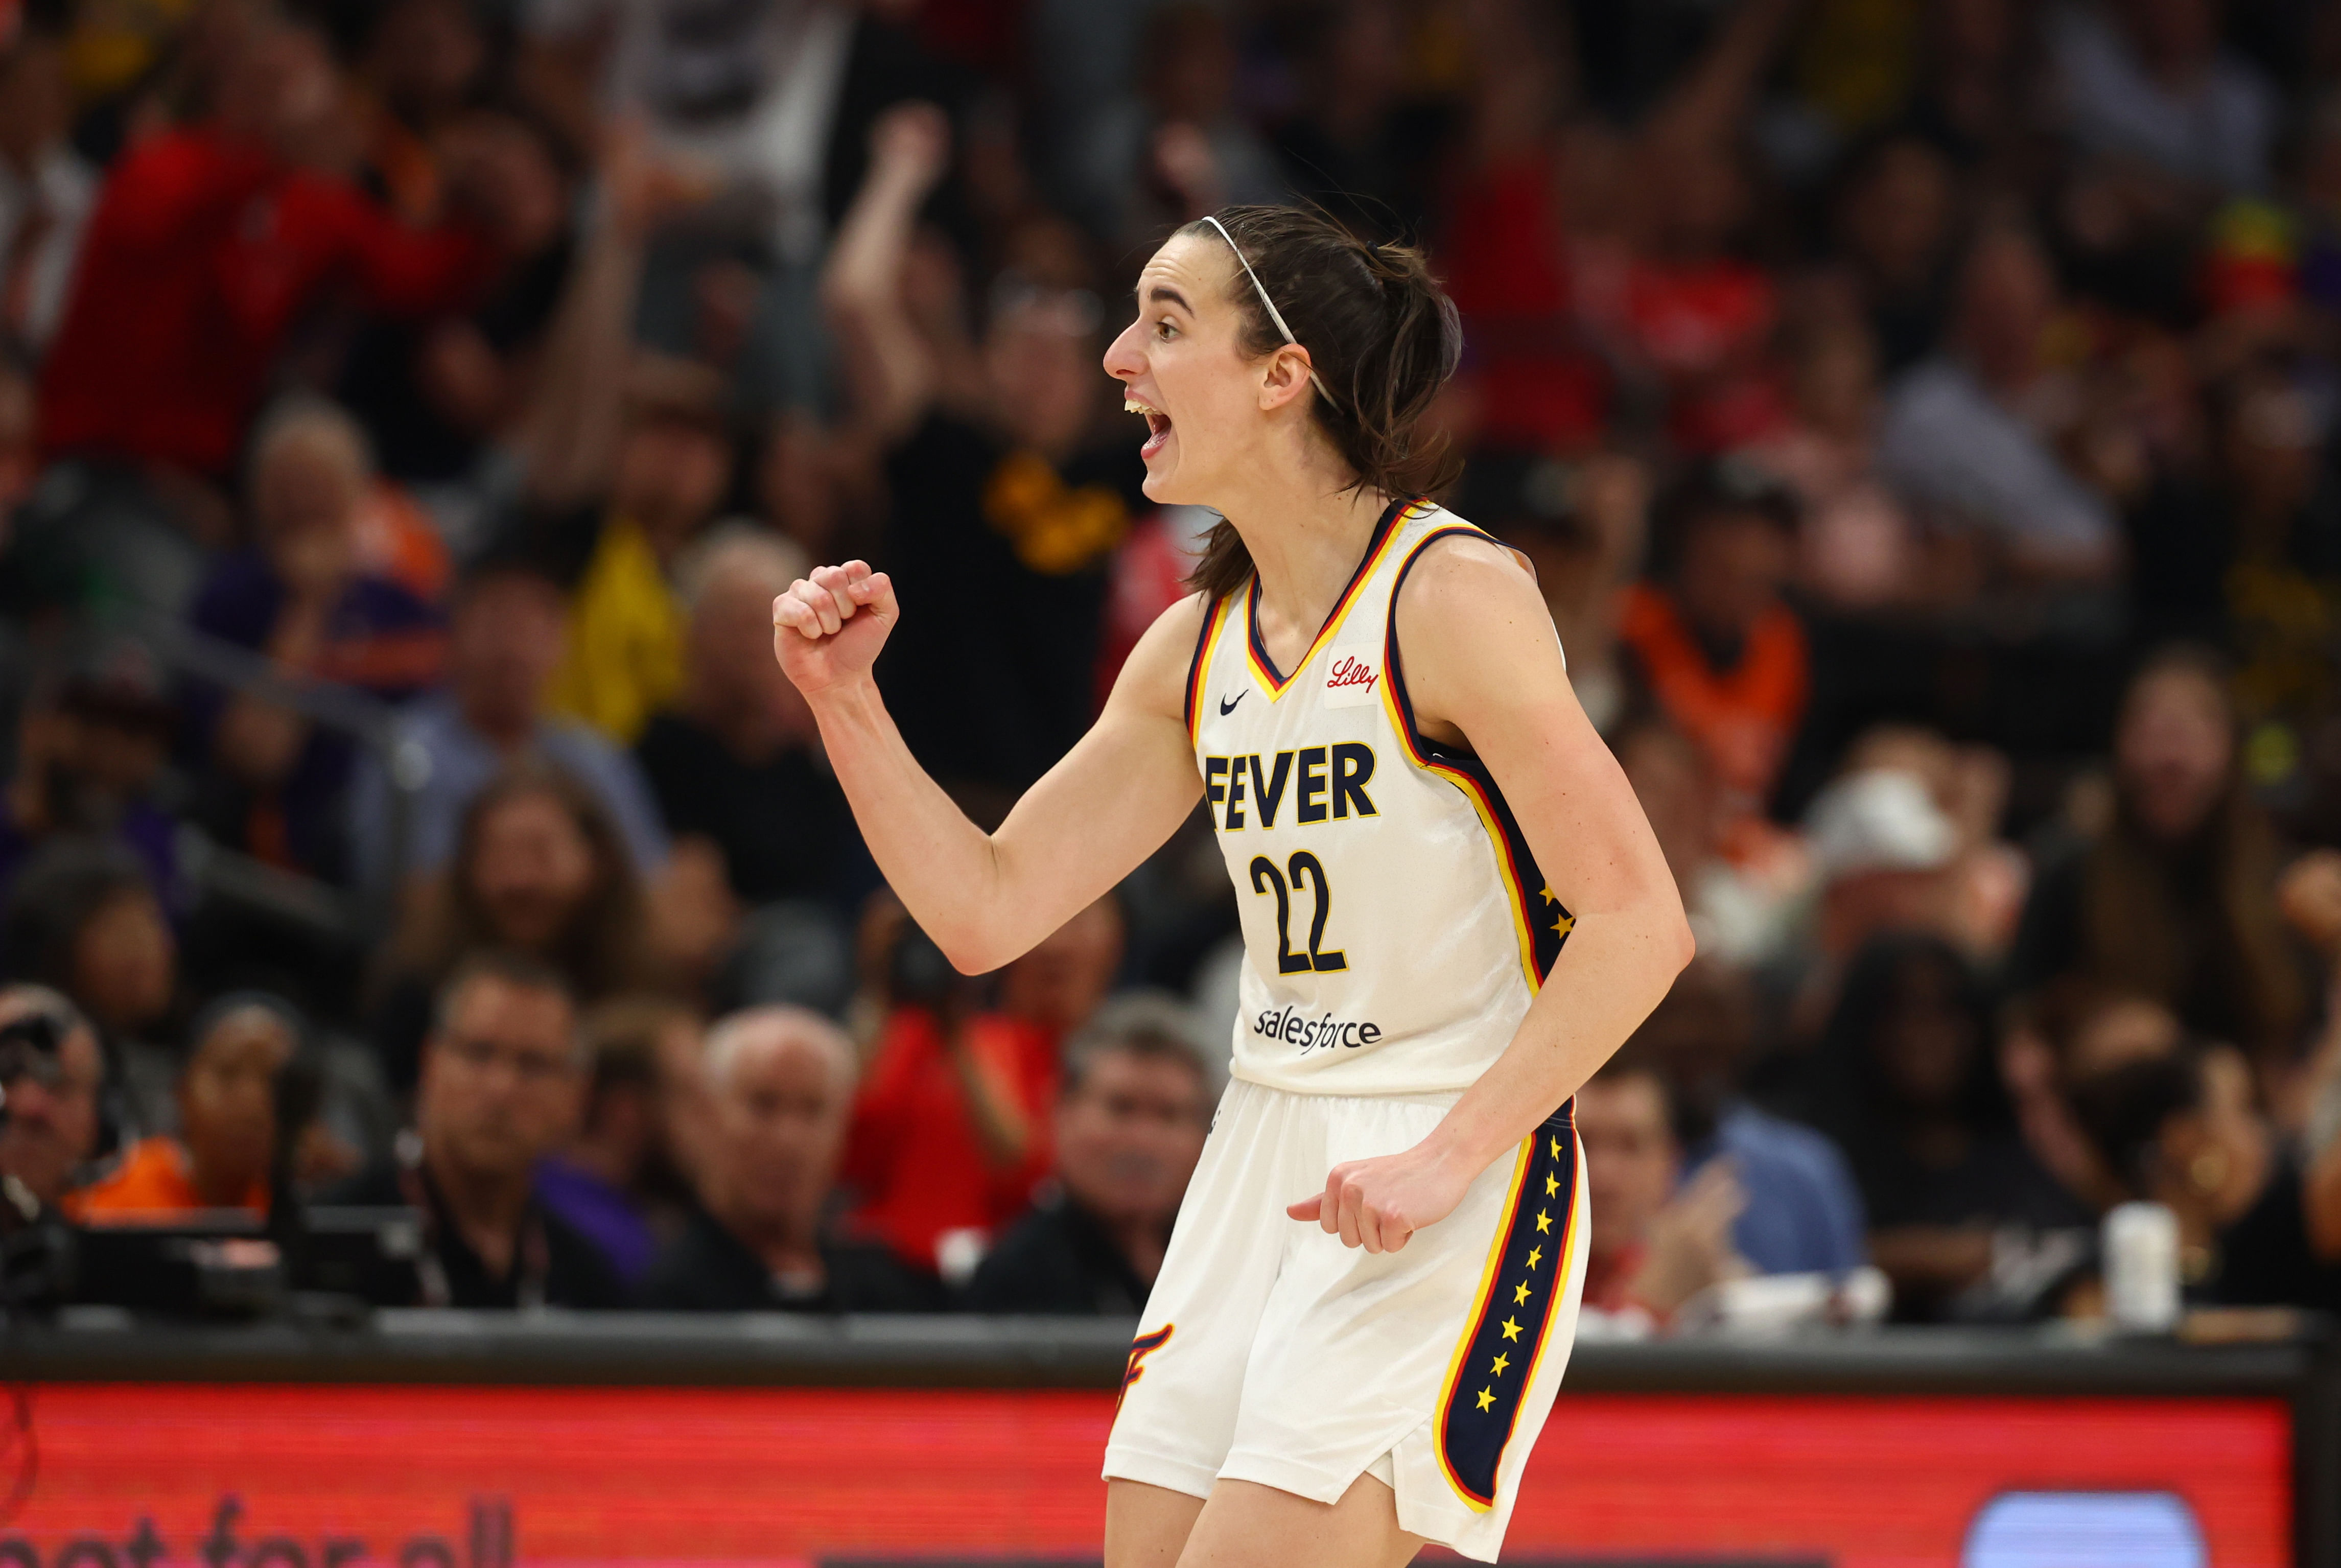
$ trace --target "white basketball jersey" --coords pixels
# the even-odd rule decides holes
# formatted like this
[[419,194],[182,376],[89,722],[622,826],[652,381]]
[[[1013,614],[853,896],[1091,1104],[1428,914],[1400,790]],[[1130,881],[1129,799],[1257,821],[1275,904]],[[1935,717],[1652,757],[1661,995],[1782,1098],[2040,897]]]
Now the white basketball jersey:
[[1356,574],[1307,652],[1287,676],[1274,668],[1257,631],[1258,579],[1212,605],[1190,671],[1185,706],[1208,803],[1238,895],[1246,949],[1231,1070],[1236,1077],[1290,1092],[1340,1094],[1430,1094],[1468,1088],[1507,1046],[1572,923],[1545,883],[1499,791],[1476,756],[1439,749],[1414,730],[1390,613],[1400,584],[1423,546],[1447,534],[1485,534],[1429,502],[1396,503],[1380,518]]

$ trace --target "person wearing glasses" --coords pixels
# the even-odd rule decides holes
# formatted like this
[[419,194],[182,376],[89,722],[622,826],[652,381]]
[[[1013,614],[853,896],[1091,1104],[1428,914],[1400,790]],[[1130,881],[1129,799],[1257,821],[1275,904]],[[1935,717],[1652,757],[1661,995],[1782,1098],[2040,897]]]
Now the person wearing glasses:
[[1511,553],[1434,502],[1459,465],[1422,420],[1461,350],[1454,310],[1414,249],[1365,243],[1315,211],[1227,207],[1177,231],[1141,272],[1135,316],[1103,359],[1145,424],[1146,495],[1220,514],[1181,601],[1140,639],[1094,726],[986,834],[921,768],[882,702],[871,668],[904,612],[887,576],[857,561],[819,569],[774,601],[775,655],[809,700],[831,762],[879,866],[917,924],[964,973],[998,969],[1123,878],[1203,804],[1228,861],[1246,941],[1231,1076],[1139,1324],[1106,1453],[1105,1568],[1397,1566],[1429,1541],[1492,1562],[1571,1343],[1589,1238],[1572,1095],[1662,998],[1695,946],[1672,877],[1625,776],[1582,711],[1535,578]]
[[620,1278],[593,1243],[543,1205],[534,1184],[539,1164],[573,1136],[581,1110],[587,1073],[574,999],[560,972],[533,957],[486,951],[460,962],[438,994],[433,1025],[423,1047],[413,1127],[401,1134],[393,1153],[329,1194],[337,1205],[408,1205],[421,1213],[424,1243],[419,1267],[420,1305],[473,1308],[616,1307],[626,1298]]
[[63,994],[43,984],[17,984],[0,986],[0,1176],[18,1183],[39,1204],[55,1207],[97,1156],[102,1140],[102,1100],[105,1085],[105,1060],[97,1034],[82,1013]]

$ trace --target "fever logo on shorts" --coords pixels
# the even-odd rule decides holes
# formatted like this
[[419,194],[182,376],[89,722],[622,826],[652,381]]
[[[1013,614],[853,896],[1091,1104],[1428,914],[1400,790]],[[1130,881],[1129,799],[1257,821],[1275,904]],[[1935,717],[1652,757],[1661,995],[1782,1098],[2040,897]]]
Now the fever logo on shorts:
[[1499,1466],[1568,1285],[1576,1238],[1574,1222],[1578,1164],[1571,1101],[1527,1138],[1517,1158],[1514,1177],[1473,1311],[1449,1371],[1437,1416],[1440,1465],[1452,1488],[1477,1512],[1493,1508]]
[[1118,1413],[1128,1389],[1143,1376],[1145,1359],[1168,1342],[1176,1330],[1173,1323],[1150,1333],[1141,1334],[1135,1339],[1128,1355],[1124,1375],[1117,1394],[1116,1410]]

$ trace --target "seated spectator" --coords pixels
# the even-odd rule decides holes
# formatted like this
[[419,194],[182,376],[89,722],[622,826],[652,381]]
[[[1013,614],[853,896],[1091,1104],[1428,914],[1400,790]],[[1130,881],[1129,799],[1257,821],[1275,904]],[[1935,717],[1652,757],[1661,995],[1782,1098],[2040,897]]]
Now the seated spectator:
[[2029,884],[2030,864],[2022,852],[2000,835],[2009,792],[2011,769],[2007,757],[1988,746],[1955,744],[1935,731],[1913,724],[1888,724],[1863,732],[1847,750],[1842,765],[1848,777],[1880,771],[1903,774],[1919,781],[1953,834],[1952,857],[1944,871],[1939,928],[1982,964],[1997,964],[2012,939]]
[[95,1031],[118,1091],[125,1136],[167,1125],[176,1074],[174,1054],[151,1041],[177,1000],[177,942],[142,868],[134,857],[117,849],[62,841],[41,852],[18,878],[0,918],[0,948],[12,973],[69,996]]
[[1118,896],[1108,894],[1072,917],[1060,929],[999,972],[997,1011],[1041,1030],[1055,1048],[1091,1021],[1110,993],[1125,952],[1126,923]]
[[901,1263],[882,1246],[847,1243],[826,1230],[823,1220],[852,1106],[854,1053],[851,1043],[832,1024],[803,1009],[775,1007],[732,1014],[710,1030],[703,1064],[711,1104],[709,1139],[701,1164],[702,1204],[652,1267],[639,1293],[640,1305],[665,1311],[939,1311],[942,1299],[933,1279]]
[[1879,466],[1890,484],[1938,532],[1968,539],[1983,556],[1976,585],[2002,575],[2018,581],[2096,582],[2118,566],[2117,517],[2106,496],[2060,456],[2057,443],[2066,432],[2048,422],[2072,409],[2076,400],[2059,391],[2043,353],[2057,302],[2050,265],[2035,239],[2004,228],[1978,239],[1962,265],[1950,350],[1912,369],[1891,389],[1878,439]]
[[14,774],[0,803],[0,892],[47,841],[63,835],[111,844],[135,855],[166,912],[184,914],[187,894],[179,866],[179,821],[162,803],[172,734],[177,721],[160,668],[144,644],[128,638],[91,637],[75,654],[60,683],[35,682],[20,719]]
[[2167,1007],[2147,998],[2115,990],[2077,974],[2057,978],[2011,1005],[2000,1048],[2000,1068],[2025,1144],[2039,1164],[2087,1205],[2102,1211],[2121,1201],[2118,1186],[2074,1115],[2070,1089],[2129,1064],[2177,1055],[2187,1044],[2183,1024]]
[[1481,452],[1469,467],[1459,507],[1528,560],[1565,650],[1571,688],[1598,730],[1612,735],[1625,717],[1629,694],[1618,653],[1621,593],[1639,568],[1645,538],[1649,482],[1645,465],[1628,454],[1600,452],[1567,472],[1550,459],[1519,459]]
[[2256,1111],[2251,1072],[2237,1052],[2215,1049],[2134,1061],[2074,1085],[2074,1113],[2116,1183],[2116,1197],[2164,1203],[2178,1218],[2181,1285],[2190,1303],[2244,1305],[2286,1304],[2332,1311],[2341,1306],[2341,1263],[2318,1259],[2311,1246],[2299,1164],[2274,1145],[2271,1131]]
[[956,975],[933,943],[904,918],[884,950],[887,1014],[872,1046],[859,1094],[842,1168],[845,1182],[861,1196],[855,1221],[917,1267],[966,1278],[990,1235],[1024,1212],[1051,1164],[1049,1112],[1058,1098],[1060,1044],[1101,1001],[1120,960],[1121,918],[1110,899],[1100,901],[1001,972],[996,1005],[985,1010],[981,985]]
[[2341,852],[2327,850],[2306,854],[2287,869],[2276,893],[2286,921],[2316,954],[2325,967],[2326,1004],[2323,1021],[2287,1093],[2267,1097],[2278,1126],[2298,1131],[2299,1150],[2306,1171],[2304,1201],[2309,1233],[2317,1256],[2327,1263],[2341,1263]]
[[423,778],[407,793],[403,846],[393,861],[390,779],[372,754],[360,763],[351,790],[351,833],[362,887],[397,889],[410,877],[443,867],[454,848],[459,824],[473,796],[507,765],[532,757],[573,774],[595,795],[617,824],[638,875],[654,876],[664,868],[668,846],[655,807],[632,760],[590,728],[547,714],[544,697],[564,647],[564,602],[560,585],[532,563],[503,555],[475,564],[459,588],[450,619],[447,690],[412,704],[403,720],[404,738],[428,764]]
[[1629,1046],[1609,1059],[1577,1094],[1574,1112],[1589,1205],[1587,1266],[1582,1303],[1587,1311],[1618,1319],[1628,1333],[1665,1325],[1688,1300],[1715,1283],[1749,1273],[1749,1264],[1735,1253],[1731,1231],[1745,1197],[1730,1163],[1713,1161],[1686,1184],[1681,1179],[1682,1157],[1666,1079]]
[[196,1210],[240,1209],[264,1215],[271,1205],[271,1165],[276,1140],[276,1081],[300,1047],[303,1022],[279,999],[258,993],[237,993],[220,999],[199,1014],[189,1030],[190,1044],[177,1088],[178,1133],[144,1138],[106,1177],[71,1195],[66,1211],[85,1225],[138,1223]]
[[975,1273],[966,1304],[984,1313],[1136,1316],[1161,1266],[1174,1219],[1210,1129],[1212,1075],[1191,1038],[1184,1011],[1136,998],[1109,1006],[1067,1049],[1054,1123],[1055,1172],[1031,1212],[1004,1233]]
[[30,1020],[45,1021],[45,1048],[13,1052],[5,1058],[9,1073],[0,1086],[9,1113],[0,1123],[0,1176],[16,1181],[45,1204],[58,1205],[100,1151],[105,1075],[104,1054],[95,1032],[67,998],[46,985],[17,984],[0,987],[0,1030]]
[[1792,363],[1794,422],[1746,450],[1746,456],[1794,489],[1800,503],[1798,576],[1800,586],[1828,607],[1846,614],[1888,613],[1926,600],[1932,585],[1920,534],[1906,507],[1876,473],[1877,351],[1867,327],[1858,322],[1817,324],[1802,335]]
[[1756,1001],[1745,979],[1710,957],[1697,958],[1631,1039],[1639,1059],[1663,1079],[1672,1114],[1683,1182],[1690,1182],[1718,1158],[1729,1164],[1745,1199],[1731,1232],[1733,1248],[1758,1273],[1841,1272],[1861,1265],[1866,1256],[1861,1200],[1843,1155],[1828,1140],[1808,1127],[1769,1114],[1747,1101],[1738,1092],[1739,1078],[1753,1052]]
[[1814,874],[1811,858],[1797,837],[1756,814],[1728,817],[1710,758],[1663,716],[1654,715],[1627,726],[1614,738],[1614,749],[1674,875],[1701,954],[1737,966],[1762,964],[1781,957],[1795,933],[1797,908]]
[[1878,938],[1856,954],[1812,1068],[1808,1099],[1814,1123],[1845,1151],[1860,1190],[1868,1223],[1870,1257],[1895,1284],[1897,1315],[1925,1318],[1943,1314],[1959,1293],[1985,1279],[2005,1260],[1996,1232],[2038,1233],[2087,1225],[2092,1216],[2033,1159],[2019,1136],[1993,1060],[1990,1014],[1980,981],[1959,954],[1938,937],[1915,934]]
[[671,921],[696,911],[706,919],[702,964],[692,974],[731,1005],[791,1003],[838,1015],[853,990],[852,960],[843,918],[877,880],[843,797],[821,754],[809,709],[770,656],[770,603],[804,567],[793,544],[745,524],[722,529],[697,549],[678,575],[692,609],[686,685],[679,704],[652,719],[635,753],[676,839],[663,911]]
[[688,1122],[692,1111],[676,1104],[700,1074],[702,1046],[699,1019],[680,1004],[636,996],[606,1003],[586,1014],[583,1028],[592,1067],[578,1134],[566,1149],[548,1158],[537,1174],[538,1193],[548,1209],[593,1241],[627,1286],[637,1286],[664,1242],[679,1231],[692,1200],[682,1146],[685,1136],[704,1134]]
[[533,958],[483,951],[463,961],[441,988],[430,1034],[423,1044],[413,1127],[389,1159],[377,1162],[329,1195],[344,1204],[407,1205],[422,1212],[421,1305],[472,1308],[607,1307],[621,1304],[623,1289],[593,1242],[547,1209],[535,1193],[535,1171],[574,1132],[584,1076],[573,997],[561,973]]
[[733,459],[722,380],[712,369],[688,362],[640,355],[628,371],[625,414],[613,448],[607,504],[572,604],[566,653],[548,696],[551,710],[591,725],[622,746],[635,743],[651,716],[675,697],[683,682],[684,614],[672,583],[678,561],[730,489]]
[[2341,564],[2341,485],[2326,460],[2326,421],[2307,375],[2280,354],[2253,356],[2204,390],[2208,464],[2201,483],[2164,485],[2128,518],[2127,593],[2137,639],[2149,645],[2179,639],[2230,644],[2247,668],[2238,672],[2237,688],[2264,720],[2299,722],[2330,704],[2330,675],[2323,652],[2336,614],[2330,585]]
[[1819,894],[1811,905],[1811,924],[1776,967],[1773,979],[1791,994],[1785,1033],[1791,1046],[1803,1048],[1821,1037],[1856,955],[1876,939],[1916,934],[1948,936],[1958,833],[1921,779],[1899,767],[1867,768],[1838,778],[1821,792],[1808,809],[1804,825]]
[[1891,378],[1930,355],[1943,325],[1959,215],[1957,174],[1938,142],[1918,131],[1888,131],[1855,154],[1846,172],[1835,219],[1840,253],[1852,275],[1876,348],[1877,368]]
[[1743,463],[1711,464],[1672,498],[1660,542],[1666,556],[1660,576],[1628,588],[1619,636],[1638,678],[1669,720],[1705,753],[1726,793],[1726,821],[1756,813],[1766,804],[1805,711],[1809,691],[1808,651],[1804,628],[1781,595],[1792,563],[1797,518],[1793,500]]
[[1957,830],[1920,776],[1898,765],[1867,767],[1842,775],[1823,790],[1808,811],[1804,827],[1824,884],[1816,944],[1823,954],[1848,955],[1875,935],[1895,931],[1941,931],[1946,922],[1948,889],[1944,874],[1957,849]]
[[2180,490],[2181,505],[2143,509],[2133,526],[2133,603],[2142,633],[2166,627],[2177,635],[2211,640],[2232,650],[2236,664],[2232,684],[2245,733],[2252,737],[2257,794],[2306,837],[2331,844],[2341,835],[2341,784],[2327,741],[2341,713],[2341,689],[2331,652],[2341,634],[2341,475],[2331,462],[2330,432],[2309,367],[2264,362],[2246,366],[2211,394],[2211,434],[2219,465],[2213,494]]
[[588,1003],[641,989],[659,976],[658,953],[642,887],[610,814],[583,784],[560,769],[525,762],[498,776],[473,797],[464,810],[451,864],[413,904],[392,950],[393,970],[376,1016],[375,1044],[393,1084],[410,1084],[432,999],[466,956],[484,948],[525,954],[557,970],[573,994]]
[[[435,683],[445,655],[445,638],[436,611],[409,587],[367,564],[360,529],[373,476],[364,435],[345,413],[320,400],[295,397],[274,409],[255,435],[251,467],[252,512],[258,548],[228,555],[215,564],[190,610],[190,623],[200,633],[263,655],[286,679],[346,685],[384,701],[400,701]],[[207,770],[214,794],[201,811],[216,839],[269,862],[340,883],[349,879],[346,794],[358,744],[350,733],[318,724],[252,692],[234,693],[198,682],[188,695],[189,743]]]
[[[771,655],[771,602],[810,567],[796,545],[762,530],[723,528],[705,541],[679,574],[690,608],[684,684],[676,704],[651,718],[634,754],[679,845],[698,841],[714,850],[732,896],[752,909],[785,900],[849,908],[870,874],[849,806],[822,756],[809,708]],[[821,999],[833,1012],[842,994]]]
[[60,42],[19,13],[15,39],[0,51],[0,351],[15,351],[36,360],[62,318],[82,233],[97,195],[98,178],[68,140],[75,106]]
[[2274,1092],[2282,1088],[2309,1002],[2306,972],[2283,926],[2272,895],[2279,864],[2274,833],[2246,777],[2222,664],[2207,652],[2180,646],[2154,655],[2134,676],[2121,704],[2114,738],[2112,820],[2091,844],[2041,866],[2009,956],[2009,980],[2026,989],[2063,974],[2079,974],[2169,1005],[2193,1033],[2240,1044],[2254,1056]]

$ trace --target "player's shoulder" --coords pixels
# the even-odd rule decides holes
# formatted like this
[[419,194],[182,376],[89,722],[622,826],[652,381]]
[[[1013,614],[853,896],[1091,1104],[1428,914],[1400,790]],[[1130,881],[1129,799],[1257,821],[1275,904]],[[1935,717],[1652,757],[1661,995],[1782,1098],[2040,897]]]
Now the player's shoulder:
[[1391,602],[1394,627],[1419,674],[1439,684],[1442,671],[1468,681],[1517,682],[1524,672],[1547,666],[1565,670],[1549,608],[1525,558],[1486,532],[1444,514],[1415,549]]
[[1433,508],[1423,519],[1424,535],[1410,551],[1398,593],[1400,602],[1410,606],[1438,609],[1470,606],[1483,609],[1490,603],[1541,601],[1532,572],[1523,556],[1482,529],[1444,508]]
[[1165,648],[1178,652],[1181,666],[1191,656],[1220,597],[1203,590],[1195,590],[1161,611],[1141,638],[1141,644],[1159,641]]
[[1117,700],[1126,694],[1151,710],[1183,716],[1187,678],[1213,603],[1211,594],[1191,592],[1162,611],[1137,641],[1116,680],[1114,690]]

